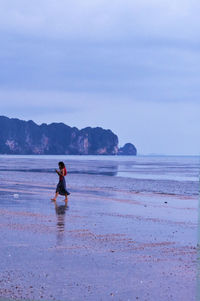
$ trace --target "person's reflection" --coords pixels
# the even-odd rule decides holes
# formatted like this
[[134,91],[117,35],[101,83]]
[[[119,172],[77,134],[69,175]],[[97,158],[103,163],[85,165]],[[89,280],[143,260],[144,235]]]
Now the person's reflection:
[[68,208],[67,204],[63,205],[58,205],[56,201],[54,201],[55,210],[57,218],[57,243],[59,246],[62,242],[64,237],[65,223],[65,213]]

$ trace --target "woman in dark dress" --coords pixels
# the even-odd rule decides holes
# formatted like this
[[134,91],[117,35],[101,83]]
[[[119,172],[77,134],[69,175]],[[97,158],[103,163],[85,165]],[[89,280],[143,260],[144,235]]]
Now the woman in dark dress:
[[59,176],[59,181],[57,185],[55,196],[52,200],[51,198],[52,201],[56,201],[57,198],[59,194],[65,196],[65,200],[64,200],[67,206],[68,198],[66,197],[70,194],[67,190],[66,187],[65,176],[67,175],[67,171],[64,163],[62,162],[58,162],[59,170],[55,170],[56,172]]

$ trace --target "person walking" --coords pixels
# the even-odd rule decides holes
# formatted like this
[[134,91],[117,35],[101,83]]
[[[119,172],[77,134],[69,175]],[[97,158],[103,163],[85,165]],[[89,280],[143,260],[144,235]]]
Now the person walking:
[[62,162],[62,161],[58,163],[59,169],[59,170],[56,169],[55,171],[58,175],[59,177],[59,181],[56,188],[56,192],[54,198],[50,199],[55,202],[59,194],[65,196],[65,198],[64,200],[66,205],[67,205],[68,199],[68,195],[70,195],[71,194],[67,191],[66,186],[65,176],[67,175],[67,171],[64,162]]

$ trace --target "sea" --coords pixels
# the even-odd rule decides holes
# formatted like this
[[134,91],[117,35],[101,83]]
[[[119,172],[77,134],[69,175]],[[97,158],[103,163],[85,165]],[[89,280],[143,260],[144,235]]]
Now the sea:
[[[64,161],[67,168],[68,174],[66,178],[68,187],[72,191],[78,191],[83,187],[93,188],[98,187],[103,190],[121,190],[133,192],[140,192],[181,195],[198,195],[199,187],[200,160],[198,156],[138,156],[136,157],[128,156],[48,156],[44,155],[30,156],[6,155],[0,155],[0,181],[1,193],[5,190],[7,194],[12,194],[16,188],[20,188],[21,193],[25,193],[34,188],[43,186],[44,187],[55,186],[57,182],[57,176],[54,171],[58,166],[58,161]],[[30,186],[24,185],[29,183]]]

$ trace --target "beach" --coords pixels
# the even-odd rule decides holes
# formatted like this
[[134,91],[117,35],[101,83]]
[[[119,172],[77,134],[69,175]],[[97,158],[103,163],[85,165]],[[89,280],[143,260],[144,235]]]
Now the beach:
[[[17,300],[54,300],[58,301],[75,300],[125,300],[160,301],[175,300],[195,301],[198,288],[197,274],[198,270],[197,252],[198,232],[198,219],[199,159],[195,157],[150,157],[80,156],[0,156],[0,228],[1,234],[0,259],[0,299]],[[59,197],[56,203],[49,201],[54,194],[58,178],[54,170],[61,159],[65,162],[68,172],[66,179],[67,187],[70,192],[68,208],[64,206],[63,197]]]

